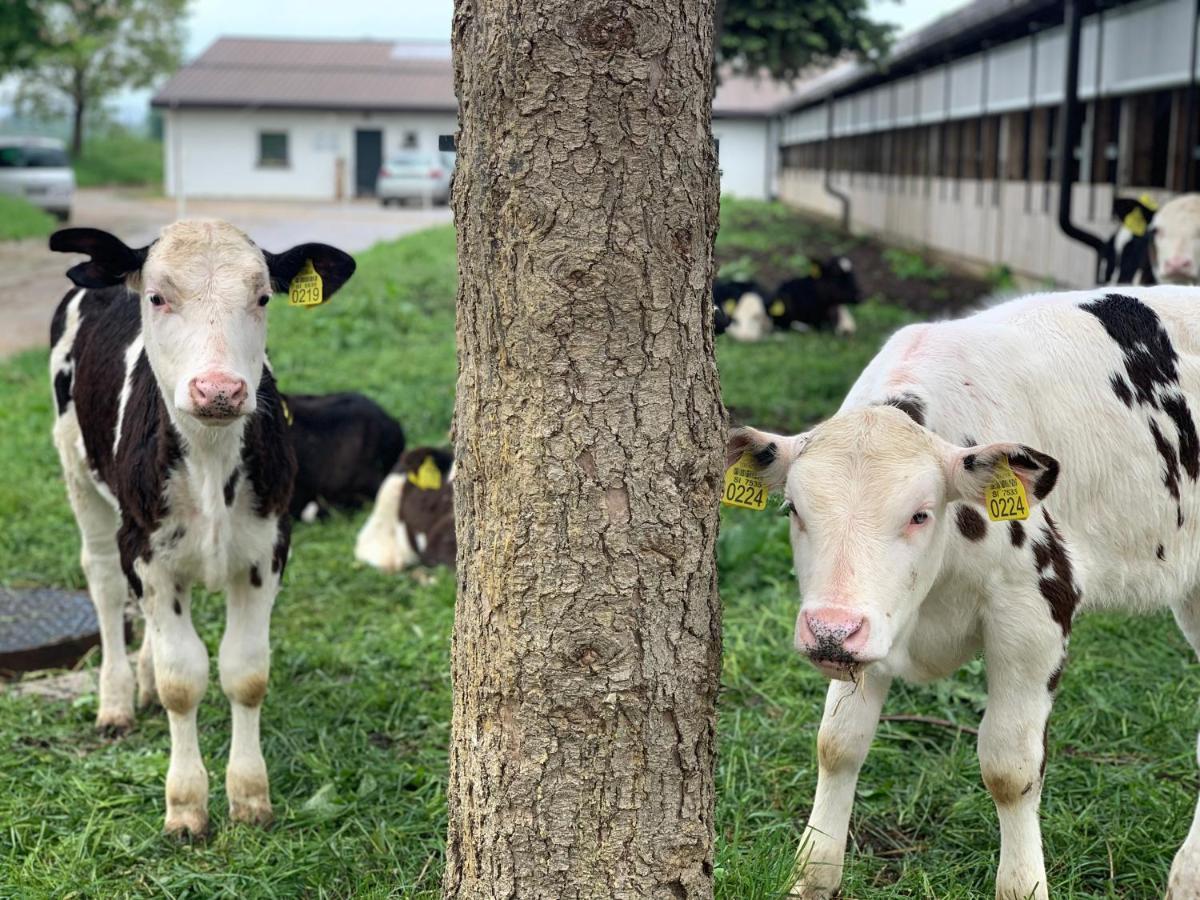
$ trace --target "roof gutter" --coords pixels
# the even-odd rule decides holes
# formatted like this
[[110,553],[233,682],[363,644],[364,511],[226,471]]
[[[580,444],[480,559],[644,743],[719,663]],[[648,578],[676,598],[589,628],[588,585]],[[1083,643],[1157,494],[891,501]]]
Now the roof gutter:
[[1078,227],[1071,222],[1074,178],[1073,156],[1081,134],[1082,112],[1078,96],[1078,76],[1082,22],[1086,0],[1065,0],[1065,22],[1067,34],[1066,71],[1064,93],[1060,115],[1062,126],[1057,137],[1057,149],[1059,168],[1059,188],[1058,223],[1061,230],[1068,238],[1086,245],[1097,253],[1097,282],[1103,264],[1107,263],[1112,250],[1108,243],[1090,232]]
[[827,118],[826,127],[826,135],[824,143],[824,166],[825,170],[823,185],[825,192],[840,202],[841,208],[841,226],[844,231],[850,231],[850,199],[848,195],[834,187],[832,183],[833,148],[832,148],[834,113],[833,99],[831,95],[826,101]]

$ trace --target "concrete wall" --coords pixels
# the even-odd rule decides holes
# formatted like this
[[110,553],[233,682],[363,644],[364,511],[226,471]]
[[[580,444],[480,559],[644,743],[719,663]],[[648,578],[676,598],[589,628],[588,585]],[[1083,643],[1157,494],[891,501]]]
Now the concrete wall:
[[[1085,287],[1095,284],[1096,253],[1064,236],[1057,226],[1058,189],[1056,184],[927,178],[839,173],[832,183],[851,197],[851,228],[943,253],[979,267],[1005,265],[1018,274],[1034,279],[1048,279],[1065,286]],[[785,168],[780,176],[780,197],[792,206],[832,217],[840,216],[840,204],[823,190],[823,171]],[[1111,220],[1112,186],[1104,184],[1076,184],[1073,196],[1073,222],[1105,239],[1118,225]],[[1121,189],[1122,196],[1137,196],[1146,191],[1161,202],[1171,196],[1168,191],[1132,187]]]
[[749,199],[767,199],[776,166],[773,142],[768,141],[769,120],[763,119],[747,119],[719,118],[712,121],[713,137],[719,141],[719,163],[721,171],[721,193]]
[[[245,109],[241,110],[182,109],[164,111],[164,190],[172,197],[180,187],[187,197],[241,197],[327,200],[354,196],[355,129],[383,129],[384,158],[402,149],[405,132],[417,132],[419,150],[436,151],[439,134],[453,134],[457,126],[455,114],[378,114]],[[289,164],[286,168],[258,167],[258,132],[283,130],[289,134]]]

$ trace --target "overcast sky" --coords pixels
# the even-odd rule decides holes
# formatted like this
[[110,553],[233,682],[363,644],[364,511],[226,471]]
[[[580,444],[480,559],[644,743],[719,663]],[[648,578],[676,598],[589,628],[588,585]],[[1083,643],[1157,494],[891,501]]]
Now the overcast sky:
[[[393,0],[387,4],[372,0],[304,0],[286,5],[242,0],[191,0],[187,29],[185,59],[191,61],[220,36],[365,38],[448,41],[454,0]],[[876,19],[897,24],[902,32],[918,28],[964,4],[963,0],[869,0],[871,12]],[[149,92],[124,95],[117,100],[120,118],[139,122],[145,115]]]
[[[327,0],[292,3],[284,16],[275,4],[256,3],[251,0],[192,0],[188,28],[187,56],[190,60],[220,35],[360,38],[364,37],[413,38],[448,41],[453,0],[400,0],[385,4],[374,0]],[[916,28],[963,4],[961,0],[870,0],[871,12],[875,18],[897,24],[904,31]]]

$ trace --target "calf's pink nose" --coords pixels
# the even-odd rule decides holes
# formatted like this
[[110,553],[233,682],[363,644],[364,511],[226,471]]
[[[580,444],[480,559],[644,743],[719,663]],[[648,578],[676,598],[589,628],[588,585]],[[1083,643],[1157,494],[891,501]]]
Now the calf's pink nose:
[[191,402],[198,413],[211,414],[219,416],[232,416],[238,413],[246,400],[247,392],[247,385],[245,381],[220,372],[211,372],[195,377],[189,384],[189,394]]
[[1165,261],[1164,266],[1164,273],[1170,275],[1190,274],[1193,270],[1193,259],[1186,257],[1173,257]]
[[798,624],[798,649],[807,652],[842,650],[852,652],[864,648],[869,635],[869,623],[861,613],[844,607],[823,607],[802,612]]

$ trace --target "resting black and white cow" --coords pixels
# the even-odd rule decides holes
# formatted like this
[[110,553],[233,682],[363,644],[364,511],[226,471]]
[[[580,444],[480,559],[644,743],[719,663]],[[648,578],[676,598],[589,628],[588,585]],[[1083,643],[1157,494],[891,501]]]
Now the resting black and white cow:
[[405,452],[380,488],[371,514],[358,535],[355,550],[356,558],[384,571],[393,572],[418,564],[426,566],[445,565],[454,566],[456,562],[456,538],[453,502],[454,463],[452,449],[421,447]]
[[811,272],[803,277],[790,279],[779,285],[767,310],[776,328],[806,330],[834,330],[836,334],[847,335],[855,333],[856,325],[848,307],[861,302],[861,294],[849,257],[837,256],[820,263],[814,263]]
[[716,334],[727,333],[736,340],[747,342],[758,341],[771,332],[772,324],[766,310],[766,291],[758,282],[743,280],[717,280],[713,282],[714,330]]
[[[804,866],[792,896],[828,897],[839,885],[856,782],[892,679],[925,682],[948,675],[982,649],[988,669],[988,699],[978,746],[982,775],[998,809],[1001,848],[995,884],[998,898],[1048,897],[1038,819],[1048,717],[1066,659],[1067,641],[1077,609],[1120,606],[1133,610],[1170,609],[1193,647],[1200,651],[1200,445],[1194,413],[1200,408],[1200,290],[1163,286],[1031,295],[960,320],[906,327],[893,336],[861,375],[834,418],[793,437],[740,428],[729,437],[729,462],[751,452],[769,486],[784,494],[801,596],[794,645],[832,680],[818,739],[819,776],[801,853]],[[1022,485],[1031,511],[1025,521],[989,522],[985,491],[1009,466]],[[1200,811],[1168,876],[1170,898],[1200,898]]]
[[284,411],[297,460],[297,470],[290,508],[293,516],[309,522],[326,515],[329,507],[350,509],[371,501],[404,449],[404,433],[399,423],[371,399],[359,393],[346,392],[327,395],[284,395]]
[[1150,258],[1155,277],[1159,283],[1200,284],[1200,194],[1186,194],[1177,197],[1164,204],[1155,215],[1150,230],[1151,239]]
[[354,259],[325,244],[303,244],[279,255],[263,251],[240,231],[221,221],[182,221],[165,228],[154,243],[134,250],[102,230],[69,228],[50,237],[50,249],[90,256],[67,273],[78,287],[66,295],[52,319],[50,372],[57,409],[54,437],[82,541],[81,561],[100,622],[102,645],[97,726],[120,733],[132,727],[134,680],[125,652],[122,614],[129,595],[138,597],[148,625],[138,660],[139,704],[159,699],[170,717],[171,753],[167,775],[165,829],[173,834],[202,834],[208,826],[208,779],[197,739],[197,709],[209,679],[209,656],[191,621],[191,586],[197,582],[227,594],[226,626],[219,653],[220,682],[232,706],[232,737],[226,779],[230,816],[235,821],[266,823],[272,818],[267,772],[259,745],[259,716],[268,681],[270,613],[288,555],[290,530],[288,511],[295,461],[266,352],[267,303],[310,260],[330,296],[352,275]]

